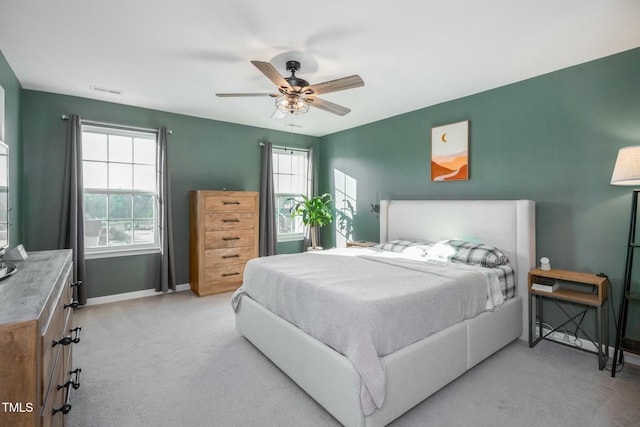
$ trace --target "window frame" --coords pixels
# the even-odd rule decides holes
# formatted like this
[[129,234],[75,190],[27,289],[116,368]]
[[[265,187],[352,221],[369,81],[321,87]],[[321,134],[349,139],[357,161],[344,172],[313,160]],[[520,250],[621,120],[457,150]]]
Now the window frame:
[[304,225],[299,217],[295,219],[300,225],[301,231],[290,233],[280,233],[280,228],[277,223],[278,219],[280,206],[279,199],[281,197],[300,199],[299,195],[303,194],[308,197],[309,195],[309,178],[308,174],[309,170],[309,149],[291,148],[272,146],[272,155],[281,154],[300,157],[304,158],[304,164],[305,168],[300,175],[300,179],[303,185],[304,193],[276,192],[277,180],[277,176],[282,174],[276,171],[275,164],[273,168],[274,188],[274,196],[276,207],[276,220],[277,242],[287,242],[304,240],[306,230]]
[[[85,258],[90,259],[159,253],[161,249],[159,215],[159,186],[160,172],[158,162],[158,133],[151,130],[146,131],[121,127],[114,127],[107,125],[82,123],[83,147],[84,145],[84,133],[94,133],[107,135],[107,141],[110,136],[123,136],[133,138],[142,138],[154,141],[155,149],[154,163],[155,175],[155,190],[127,189],[109,189],[109,163],[132,165],[132,179],[133,177],[133,166],[143,164],[135,162],[133,155],[130,162],[116,161],[110,161],[108,151],[106,160],[85,159],[83,151],[82,166],[83,174],[85,162],[93,162],[107,164],[107,188],[92,188],[85,185],[83,177],[83,207],[86,207],[86,196],[103,194],[107,197],[106,218],[97,220],[108,223],[118,221],[136,221],[135,213],[133,207],[134,197],[138,195],[153,196],[153,217],[149,219],[153,222],[153,243],[131,244],[108,246],[87,247],[85,240]],[[132,205],[131,218],[119,219],[110,219],[108,202],[110,195],[132,195]],[[83,222],[86,237],[86,211]],[[149,220],[148,218],[138,218],[139,219]],[[135,150],[133,144],[131,150]]]

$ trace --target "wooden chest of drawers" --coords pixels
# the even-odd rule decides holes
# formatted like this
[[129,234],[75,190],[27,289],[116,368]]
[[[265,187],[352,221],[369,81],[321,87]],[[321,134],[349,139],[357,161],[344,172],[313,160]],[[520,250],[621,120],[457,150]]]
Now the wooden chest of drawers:
[[258,255],[259,242],[258,227],[258,192],[220,191],[206,191],[200,190],[190,192],[190,283],[192,291],[200,296],[232,291],[238,288],[242,283],[245,263]]
[[0,282],[0,403],[0,425],[21,426],[64,426],[66,413],[71,410],[71,392],[79,387],[79,370],[72,366],[72,348],[79,340],[79,328],[73,324],[73,311],[77,304],[73,299],[71,276],[71,250],[32,252],[26,261],[14,262],[18,269],[15,275]]

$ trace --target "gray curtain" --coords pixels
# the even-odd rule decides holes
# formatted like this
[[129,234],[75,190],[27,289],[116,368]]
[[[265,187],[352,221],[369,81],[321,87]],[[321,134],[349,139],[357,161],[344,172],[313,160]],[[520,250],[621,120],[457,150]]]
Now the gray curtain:
[[260,187],[259,249],[259,256],[267,256],[277,254],[277,234],[275,210],[275,201],[273,177],[272,142],[261,143],[261,164]]
[[[314,151],[312,146],[308,151],[307,158],[307,197],[313,197],[318,195],[317,182],[317,178],[315,174],[314,159]],[[305,253],[311,245],[311,232],[310,227],[305,227],[305,230],[303,242],[303,250]],[[316,229],[316,235],[317,240],[316,242],[318,246],[322,246],[321,242],[320,229]]]
[[83,204],[82,161],[82,129],[80,115],[70,115],[69,120],[68,137],[66,143],[65,169],[62,200],[61,226],[59,235],[58,248],[73,249],[73,282],[83,281],[83,284],[74,288],[74,299],[82,305],[86,304],[87,296],[85,278],[84,220]]
[[160,280],[156,286],[156,291],[161,292],[166,292],[169,290],[176,290],[175,257],[171,206],[170,179],[167,158],[167,128],[161,127],[158,134],[158,157],[159,179],[159,214],[160,236],[161,245]]

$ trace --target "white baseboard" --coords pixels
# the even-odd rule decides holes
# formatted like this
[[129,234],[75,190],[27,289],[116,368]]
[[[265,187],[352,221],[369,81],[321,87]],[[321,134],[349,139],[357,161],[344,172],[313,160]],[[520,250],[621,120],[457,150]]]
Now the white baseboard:
[[[111,295],[100,297],[96,297],[87,299],[85,306],[90,306],[104,304],[114,302],[129,300],[151,296],[162,295],[163,293],[154,291],[156,289],[147,289],[143,290],[119,294]],[[176,286],[176,292],[190,290],[190,283],[180,284]],[[174,292],[173,290],[168,292]]]
[[[550,335],[549,339],[556,341],[565,343],[570,345],[575,340],[574,336],[555,331],[552,338]],[[640,366],[640,356],[628,352],[624,352],[624,358],[625,362],[633,365]],[[579,339],[581,344],[581,348],[591,351],[598,351],[597,346],[587,339]],[[615,348],[608,346],[607,349],[609,357],[612,358],[614,354]],[[545,333],[549,332],[549,329],[544,328]],[[536,328],[536,337],[538,336]]]

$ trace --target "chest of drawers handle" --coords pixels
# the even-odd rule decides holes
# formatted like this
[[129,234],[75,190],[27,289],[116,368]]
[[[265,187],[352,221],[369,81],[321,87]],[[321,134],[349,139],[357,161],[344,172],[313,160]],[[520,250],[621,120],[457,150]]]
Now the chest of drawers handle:
[[66,392],[65,403],[61,407],[52,409],[52,414],[54,415],[60,412],[63,414],[68,414],[72,408],[72,406],[70,403],[70,399],[71,395],[69,387],[70,386],[75,390],[80,387],[79,376],[81,369],[79,368],[69,372],[71,374],[75,374],[75,378],[66,382],[66,383],[62,385],[58,385],[58,391],[62,388],[66,388]]
[[226,223],[236,223],[241,221],[238,219],[223,219],[222,221]]
[[235,255],[224,255],[221,257],[225,259],[232,258],[239,258],[239,255],[237,254],[233,254]]
[[59,390],[63,388],[67,388],[67,390],[70,386],[74,388],[72,389],[78,389],[80,385],[79,383],[75,383],[74,381],[70,380],[68,380],[65,384],[59,385],[57,385],[57,389]]
[[238,201],[223,201],[223,204],[226,205],[238,205],[241,203]]
[[241,273],[238,272],[235,272],[231,273],[227,273],[221,275],[224,277],[226,277],[238,275]]
[[64,404],[64,405],[59,408],[54,408],[52,411],[53,416],[59,412],[60,412],[64,414],[68,414],[72,408],[71,404],[67,403]]
[[70,385],[74,390],[77,390],[80,386],[79,375],[82,369],[78,368],[72,371],[69,371],[69,374],[74,375],[75,375],[75,377],[72,381],[72,379],[68,380],[65,384],[59,385],[57,387],[58,391],[59,390],[63,388],[67,388],[68,389]]
[[75,333],[75,337],[72,340],[73,343],[79,343],[80,341],[80,331],[83,329],[80,327],[75,327],[77,328],[70,329],[69,332],[71,333]]
[[61,345],[65,346],[70,345],[73,341],[72,337],[70,336],[66,336],[59,340],[53,340],[52,345],[52,347],[55,347],[57,345]]
[[78,307],[79,306],[79,302],[77,301],[72,301],[71,303],[67,304],[64,305],[64,309],[70,308],[74,308],[74,309]]
[[73,343],[79,343],[80,341],[79,332],[81,331],[81,327],[77,327],[68,331],[71,333],[75,333],[75,337],[73,338],[72,339],[71,335],[65,336],[59,340],[53,340],[52,345],[53,348],[57,345],[61,345],[65,346],[69,345]]
[[221,240],[226,241],[240,240],[240,238],[238,237],[226,237]]

